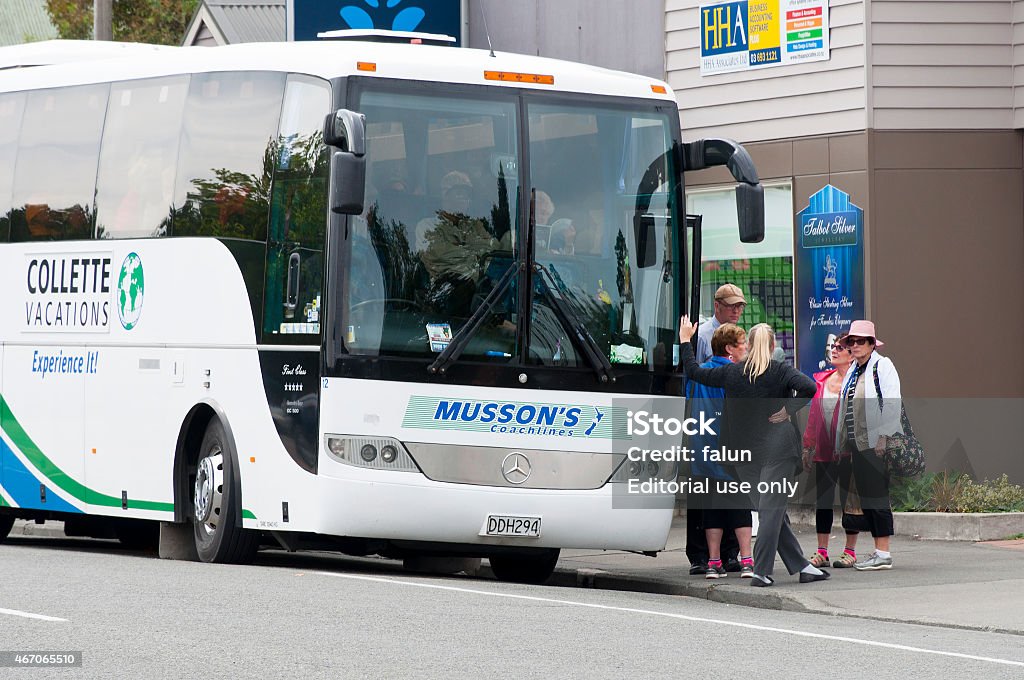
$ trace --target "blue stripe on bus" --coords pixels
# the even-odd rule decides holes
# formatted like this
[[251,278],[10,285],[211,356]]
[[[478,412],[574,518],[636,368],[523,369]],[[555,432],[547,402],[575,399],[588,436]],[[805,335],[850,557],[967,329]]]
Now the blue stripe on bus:
[[14,453],[4,440],[0,438],[0,469],[2,473],[0,480],[7,495],[18,507],[34,509],[42,509],[59,512],[82,513],[80,509],[73,506],[56,494],[51,486],[47,485],[46,503],[42,503],[40,499],[40,481],[22,462]]

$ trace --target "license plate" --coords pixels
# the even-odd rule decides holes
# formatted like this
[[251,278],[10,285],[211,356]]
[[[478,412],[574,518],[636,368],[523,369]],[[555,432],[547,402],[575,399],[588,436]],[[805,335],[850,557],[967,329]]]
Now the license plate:
[[488,515],[481,535],[488,536],[529,537],[539,537],[541,530],[541,517],[494,515]]

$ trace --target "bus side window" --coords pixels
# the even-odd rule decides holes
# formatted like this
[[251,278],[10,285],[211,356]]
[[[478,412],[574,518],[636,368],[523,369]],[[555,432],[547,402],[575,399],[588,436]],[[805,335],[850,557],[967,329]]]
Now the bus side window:
[[294,75],[288,78],[274,158],[266,268],[266,293],[264,297],[263,332],[264,342],[281,340],[283,336],[298,336],[308,344],[310,335],[318,335],[321,327],[328,164],[328,152],[321,139],[323,119],[330,106],[330,87],[325,81]]
[[7,93],[0,96],[0,243],[8,241],[10,237],[10,227],[12,208],[12,191],[17,150],[17,143],[20,130],[26,97],[24,93]]
[[97,238],[130,238],[164,236],[169,234],[181,123],[189,81],[188,76],[175,76],[112,84],[100,154],[96,194]]
[[28,93],[19,143],[13,186],[11,240],[18,241],[86,239],[92,238],[96,173],[101,135],[110,85],[103,84],[32,91]]

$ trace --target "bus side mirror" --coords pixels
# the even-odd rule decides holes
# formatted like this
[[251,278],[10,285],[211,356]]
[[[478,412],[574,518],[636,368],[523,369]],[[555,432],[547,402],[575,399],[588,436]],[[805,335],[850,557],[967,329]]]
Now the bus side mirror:
[[690,171],[725,165],[738,183],[736,192],[738,225],[741,243],[758,243],[764,239],[764,203],[763,190],[756,169],[748,152],[739,144],[731,140],[718,138],[709,138],[683,144],[684,162],[684,169]]
[[330,206],[332,211],[339,214],[358,215],[364,211],[365,180],[366,169],[365,164],[365,157],[358,156],[342,151],[335,151],[331,156],[330,179]]
[[344,109],[340,109],[326,117],[324,128],[324,143],[360,157],[365,156],[365,118],[363,114]]
[[736,186],[736,199],[739,235],[742,243],[760,243],[765,237],[765,220],[763,187],[759,184],[753,185],[741,183]]
[[357,215],[362,213],[364,208],[365,182],[365,115],[344,109],[340,109],[326,117],[323,132],[325,144],[336,148],[331,157],[330,172],[330,207],[333,213]]

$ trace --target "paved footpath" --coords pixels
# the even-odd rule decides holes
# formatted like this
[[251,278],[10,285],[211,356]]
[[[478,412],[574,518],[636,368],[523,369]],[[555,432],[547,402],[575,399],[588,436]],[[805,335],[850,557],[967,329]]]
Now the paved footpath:
[[[733,605],[867,618],[1024,635],[1024,540],[979,543],[919,540],[900,536],[892,538],[893,570],[860,573],[852,569],[830,569],[831,580],[801,585],[796,576],[788,576],[780,561],[776,562],[775,585],[768,588],[751,588],[748,581],[731,572],[727,578],[711,581],[688,574],[689,563],[685,555],[685,517],[678,517],[673,525],[666,550],[653,557],[615,551],[564,550],[550,585],[559,585],[697,597]],[[16,523],[12,535],[64,536],[59,523],[36,524],[20,521]],[[797,533],[807,555],[817,546],[812,526],[796,526]],[[869,535],[861,537],[857,554],[868,555],[872,545]],[[833,534],[830,547],[841,550],[842,534]],[[485,561],[484,574],[490,573]]]
[[[653,558],[635,554],[611,551],[564,550],[552,584],[692,596],[735,605],[878,619],[1024,635],[1024,540],[980,543],[920,540],[896,535],[891,541],[894,569],[863,573],[850,569],[830,569],[831,580],[801,585],[796,576],[789,576],[780,560],[776,562],[775,585],[768,588],[751,588],[748,581],[731,572],[726,579],[712,580],[688,574],[689,563],[685,555],[685,517],[674,521],[666,550]],[[817,546],[813,527],[794,527],[808,556]],[[863,534],[858,545],[858,555],[867,555],[872,549],[871,537]],[[841,532],[831,537],[831,552],[842,549],[843,536]]]

